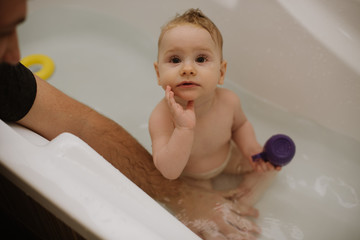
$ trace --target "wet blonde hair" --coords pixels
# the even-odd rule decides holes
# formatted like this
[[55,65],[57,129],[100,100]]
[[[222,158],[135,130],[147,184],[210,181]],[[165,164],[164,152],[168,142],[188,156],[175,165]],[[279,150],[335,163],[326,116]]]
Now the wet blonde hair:
[[166,32],[171,29],[177,26],[185,24],[192,24],[192,25],[200,27],[208,31],[211,36],[213,40],[218,46],[220,50],[221,61],[223,57],[222,55],[223,41],[223,39],[221,33],[215,24],[204,14],[202,12],[200,9],[195,9],[191,8],[182,14],[183,15],[178,14],[171,20],[161,28],[161,32],[158,41],[158,48],[160,48],[160,45],[163,37]]

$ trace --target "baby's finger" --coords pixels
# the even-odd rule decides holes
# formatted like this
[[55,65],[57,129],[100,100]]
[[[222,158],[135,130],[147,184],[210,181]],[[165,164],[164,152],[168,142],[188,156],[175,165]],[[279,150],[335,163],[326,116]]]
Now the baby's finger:
[[275,170],[274,164],[273,166],[270,162],[265,162],[266,168],[267,171],[271,171]]
[[255,168],[256,170],[257,166],[258,161],[261,161],[259,159],[253,160],[254,159],[250,159],[250,164],[254,170]]
[[258,163],[255,163],[254,171],[255,169],[255,171],[260,173],[263,172],[262,164],[260,162],[256,162]]
[[174,94],[171,90],[169,93],[169,102],[168,102],[170,107],[172,108],[170,109],[173,109],[174,112],[177,108],[177,104],[178,105],[175,100],[174,95]]
[[169,86],[170,85],[166,86],[165,92],[168,93],[171,91],[171,87]]
[[262,172],[264,172],[268,171],[268,164],[267,166],[268,162],[261,161],[260,165],[261,165]]
[[171,87],[169,86],[167,86],[166,91],[166,99],[169,107],[172,108],[173,108],[174,104],[176,103],[174,98],[174,94],[171,90]]
[[169,87],[168,85],[165,90],[165,97],[167,101],[168,103],[169,101],[169,97],[171,96],[169,96],[171,89],[170,85]]

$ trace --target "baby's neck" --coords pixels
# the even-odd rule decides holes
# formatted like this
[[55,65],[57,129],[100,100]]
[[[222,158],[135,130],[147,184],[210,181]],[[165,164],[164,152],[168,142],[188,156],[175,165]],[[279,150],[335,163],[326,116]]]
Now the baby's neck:
[[[212,108],[216,100],[216,93],[211,94],[213,95],[208,96],[204,96],[199,98],[195,100],[195,106],[194,104],[196,116],[198,118],[204,115],[209,112]],[[185,109],[189,101],[178,98],[176,101],[177,102],[182,106],[183,106]]]

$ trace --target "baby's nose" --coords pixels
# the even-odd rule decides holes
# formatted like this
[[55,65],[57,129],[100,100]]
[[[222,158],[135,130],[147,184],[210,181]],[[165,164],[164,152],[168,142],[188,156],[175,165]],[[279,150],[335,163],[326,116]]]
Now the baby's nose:
[[191,76],[195,76],[196,74],[197,73],[195,67],[190,63],[186,63],[188,64],[184,64],[183,68],[181,70],[181,76],[187,76],[187,75]]

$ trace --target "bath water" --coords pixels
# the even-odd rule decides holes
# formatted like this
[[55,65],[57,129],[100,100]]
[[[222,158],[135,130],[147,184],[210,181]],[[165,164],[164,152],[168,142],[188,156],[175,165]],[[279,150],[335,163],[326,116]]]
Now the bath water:
[[259,141],[263,145],[269,137],[277,133],[284,133],[292,137],[296,145],[296,154],[293,160],[281,170],[273,184],[256,206],[260,211],[260,216],[257,222],[261,227],[263,232],[260,239],[284,240],[289,239],[357,239],[360,235],[360,231],[357,227],[360,219],[360,208],[359,204],[360,190],[360,182],[358,176],[360,165],[359,157],[360,151],[360,142],[342,135],[325,128],[308,119],[303,118],[254,96],[230,82],[226,86],[238,93],[242,101],[245,113],[254,126]]

